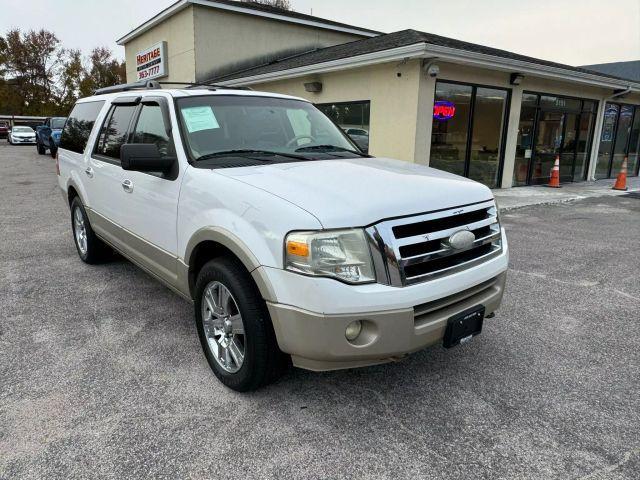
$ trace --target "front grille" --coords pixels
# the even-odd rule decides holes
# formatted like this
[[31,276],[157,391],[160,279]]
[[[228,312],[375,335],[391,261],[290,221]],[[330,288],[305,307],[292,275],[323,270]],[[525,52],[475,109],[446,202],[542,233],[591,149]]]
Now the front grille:
[[[430,280],[439,276],[450,274],[486,261],[500,253],[501,249],[501,231],[495,204],[493,200],[471,205],[420,215],[382,222],[367,230],[377,251],[374,255],[374,262],[378,276],[382,278],[384,283],[396,286],[405,286]],[[448,242],[451,236],[462,229],[474,233],[475,241],[466,248],[458,249],[451,247]]]

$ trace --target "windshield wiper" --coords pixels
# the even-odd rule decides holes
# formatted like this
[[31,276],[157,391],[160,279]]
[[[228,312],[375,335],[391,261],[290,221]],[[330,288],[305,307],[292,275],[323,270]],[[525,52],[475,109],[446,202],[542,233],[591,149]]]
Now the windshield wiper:
[[[299,155],[272,151],[253,149],[234,149],[232,150],[222,151],[204,155],[197,158],[196,161],[204,160],[221,157],[239,155],[248,155],[279,156],[292,159],[308,161],[309,158]],[[268,161],[265,159],[258,158],[255,160],[264,161]]]
[[333,145],[310,145],[312,146],[307,146],[296,149],[296,152],[313,151],[337,151],[351,153],[359,156],[366,157],[370,157],[370,156],[362,152],[357,151],[346,148]]

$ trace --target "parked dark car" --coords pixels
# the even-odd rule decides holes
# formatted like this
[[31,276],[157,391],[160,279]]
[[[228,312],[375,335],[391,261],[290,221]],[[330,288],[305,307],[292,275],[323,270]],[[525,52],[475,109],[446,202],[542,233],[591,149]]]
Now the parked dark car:
[[36,147],[39,154],[45,154],[48,148],[52,156],[54,158],[58,147],[62,130],[66,121],[66,117],[51,117],[46,119],[43,125],[36,127]]
[[369,147],[369,134],[366,130],[357,128],[349,128],[345,130],[348,136],[354,141],[363,152],[368,153]]
[[0,138],[8,138],[9,130],[10,132],[10,127],[9,122],[4,120],[0,120]]

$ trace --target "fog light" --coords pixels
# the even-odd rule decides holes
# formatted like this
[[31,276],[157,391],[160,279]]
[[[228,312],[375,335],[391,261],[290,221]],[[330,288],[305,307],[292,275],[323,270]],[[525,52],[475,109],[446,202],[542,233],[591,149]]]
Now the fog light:
[[345,337],[350,341],[354,341],[360,334],[362,330],[362,323],[359,319],[358,321],[351,322],[347,327],[345,331]]

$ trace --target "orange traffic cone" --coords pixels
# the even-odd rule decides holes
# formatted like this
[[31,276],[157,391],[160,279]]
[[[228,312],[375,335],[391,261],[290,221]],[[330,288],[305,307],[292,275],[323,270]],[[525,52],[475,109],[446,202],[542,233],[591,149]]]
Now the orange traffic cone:
[[560,159],[559,154],[556,159],[550,175],[550,180],[547,186],[553,188],[561,188],[560,183],[560,168],[559,163]]
[[621,169],[618,175],[614,186],[613,187],[614,190],[620,190],[624,191],[628,190],[626,185],[627,177],[627,167],[628,157],[625,156],[623,162]]

